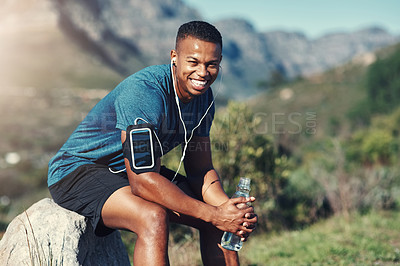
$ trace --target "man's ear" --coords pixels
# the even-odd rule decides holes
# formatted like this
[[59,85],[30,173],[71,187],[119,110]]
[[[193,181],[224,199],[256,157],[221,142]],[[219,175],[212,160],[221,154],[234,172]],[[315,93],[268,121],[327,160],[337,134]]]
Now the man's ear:
[[171,50],[170,56],[171,60],[171,64],[175,65],[176,64],[177,56],[177,52],[175,50]]

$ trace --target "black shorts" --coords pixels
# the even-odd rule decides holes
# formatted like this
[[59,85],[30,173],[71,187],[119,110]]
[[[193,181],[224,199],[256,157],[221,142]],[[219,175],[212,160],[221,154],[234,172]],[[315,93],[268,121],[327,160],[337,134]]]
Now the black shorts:
[[[94,232],[97,236],[106,236],[115,230],[105,226],[102,220],[101,215],[102,208],[106,201],[116,190],[129,185],[129,183],[126,172],[117,173],[113,173],[109,170],[108,166],[96,164],[86,164],[79,167],[56,183],[50,186],[49,189],[53,199],[58,205],[82,215],[89,219],[92,225]],[[174,176],[175,172],[164,167],[161,167],[160,174],[171,180]],[[186,182],[185,176],[178,175],[174,183]]]

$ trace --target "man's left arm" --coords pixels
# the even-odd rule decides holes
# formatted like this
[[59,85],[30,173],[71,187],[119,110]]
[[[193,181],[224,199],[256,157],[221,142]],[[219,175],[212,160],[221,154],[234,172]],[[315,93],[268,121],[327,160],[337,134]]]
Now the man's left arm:
[[202,137],[194,136],[188,145],[184,162],[185,169],[189,184],[198,197],[199,197],[206,203],[214,206],[218,206],[229,200],[229,198],[224,191],[218,174],[215,170],[212,163],[210,139],[207,137]]
[[[214,206],[218,206],[226,202],[229,198],[223,188],[221,180],[213,165],[212,160],[210,138],[208,137],[204,137],[194,136],[188,145],[184,162],[185,169],[189,184],[194,192],[206,203]],[[245,226],[254,231],[257,221],[257,216],[254,212],[246,214],[247,221]],[[241,232],[243,241],[248,237],[249,232]],[[255,201],[254,197],[251,197],[251,201]]]

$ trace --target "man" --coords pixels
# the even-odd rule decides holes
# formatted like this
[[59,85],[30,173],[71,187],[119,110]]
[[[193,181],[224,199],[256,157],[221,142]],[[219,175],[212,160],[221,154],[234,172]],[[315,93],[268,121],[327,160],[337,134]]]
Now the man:
[[[182,25],[178,31],[175,50],[171,50],[171,65],[151,66],[129,77],[121,83],[93,108],[49,164],[49,189],[55,201],[60,205],[88,217],[97,236],[107,235],[115,229],[129,230],[138,234],[134,252],[134,265],[168,265],[167,243],[169,221],[184,224],[200,229],[202,261],[207,265],[238,265],[238,257],[236,252],[223,249],[219,244],[223,231],[233,232],[245,240],[254,229],[257,219],[252,208],[238,209],[236,204],[254,201],[254,197],[229,199],[222,187],[219,177],[212,164],[209,134],[214,112],[213,97],[210,86],[217,78],[222,57],[222,37],[215,27],[205,22],[194,21]],[[187,177],[179,176],[173,171],[161,166],[160,157],[181,143],[183,147],[183,161]]]

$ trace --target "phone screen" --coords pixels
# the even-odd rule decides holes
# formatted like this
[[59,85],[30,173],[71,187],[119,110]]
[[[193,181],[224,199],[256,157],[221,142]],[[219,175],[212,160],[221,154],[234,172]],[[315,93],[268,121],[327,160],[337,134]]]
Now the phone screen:
[[153,141],[151,131],[149,128],[142,128],[138,129],[134,129],[130,131],[132,159],[133,167],[137,169],[143,169],[150,168],[154,167],[155,161],[154,162]]

